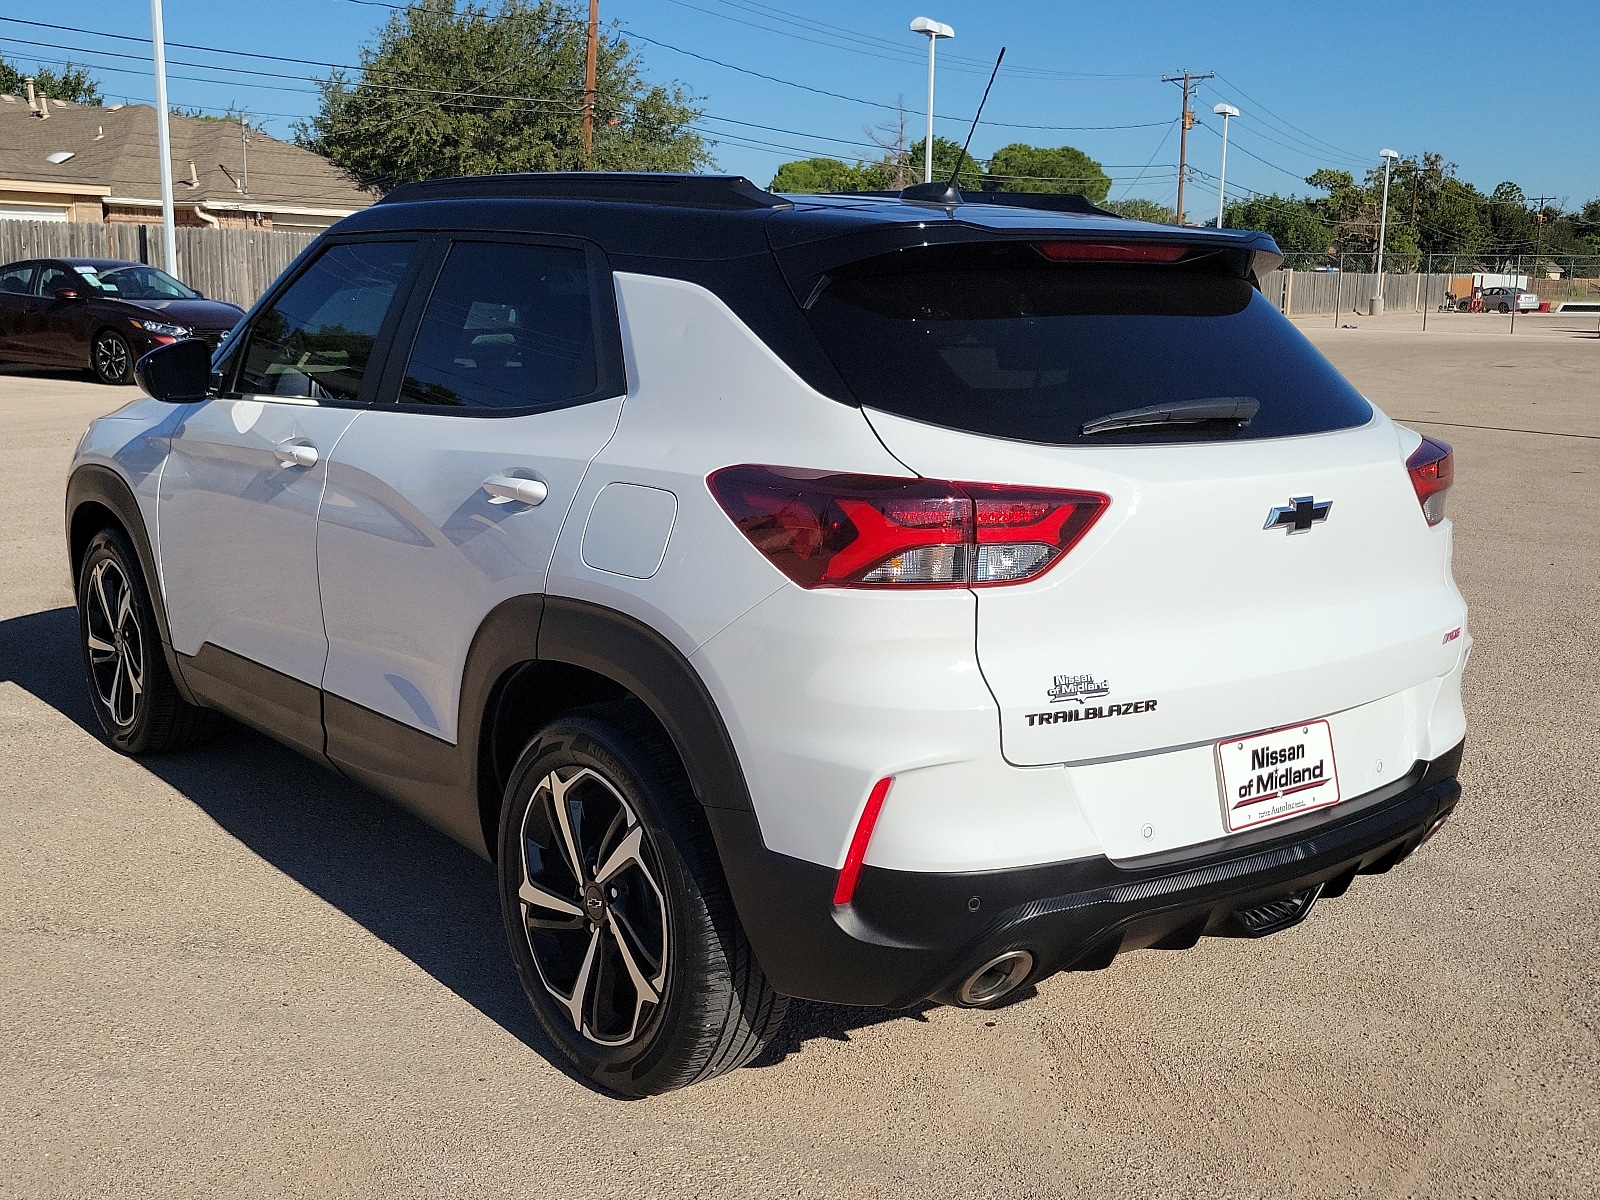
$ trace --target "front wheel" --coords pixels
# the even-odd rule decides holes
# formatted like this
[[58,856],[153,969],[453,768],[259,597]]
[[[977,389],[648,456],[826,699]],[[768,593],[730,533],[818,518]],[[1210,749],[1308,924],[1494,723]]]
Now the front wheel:
[[109,385],[120,385],[133,381],[134,356],[130,345],[124,336],[115,330],[102,330],[94,339],[91,349],[91,368],[99,381]]
[[104,529],[92,538],[84,553],[76,585],[81,650],[91,703],[106,739],[123,754],[138,755],[180,749],[203,738],[214,726],[215,714],[187,703],[179,693],[167,667],[154,612],[138,559],[127,537],[118,529]]
[[710,835],[682,767],[671,745],[637,704],[617,703],[583,709],[544,728],[527,747],[512,774],[502,811],[498,863],[502,906],[510,950],[523,987],[543,1028],[578,1072],[604,1090],[631,1097],[661,1093],[725,1073],[749,1061],[777,1033],[787,1003],[766,982],[739,925]]

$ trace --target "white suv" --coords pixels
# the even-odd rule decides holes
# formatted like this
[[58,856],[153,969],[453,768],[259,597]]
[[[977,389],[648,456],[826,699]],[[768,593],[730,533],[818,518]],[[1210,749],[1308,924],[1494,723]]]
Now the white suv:
[[336,226],[301,257],[219,349],[179,342],[141,360],[142,398],[90,427],[71,467],[66,514],[90,691],[108,739],[133,755],[191,744],[223,712],[386,794],[497,864],[509,946],[534,1010],[572,1064],[603,1089],[637,1096],[698,1081],[746,1062],[777,1029],[788,995],[856,1005],[997,1004],[1056,971],[1105,968],[1121,951],[1275,932],[1419,847],[1457,803],[1466,607],[1451,578],[1450,449],[1393,424],[1357,393],[1255,288],[1280,255],[1266,235],[1129,223],[1069,197],[775,197],[738,178],[529,175],[410,184]]

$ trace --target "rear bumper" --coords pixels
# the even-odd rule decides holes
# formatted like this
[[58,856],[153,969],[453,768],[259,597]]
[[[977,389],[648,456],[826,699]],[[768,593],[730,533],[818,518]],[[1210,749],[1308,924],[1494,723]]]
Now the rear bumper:
[[1035,959],[1030,981],[1064,970],[1101,969],[1123,951],[1148,947],[1187,948],[1204,935],[1243,935],[1235,912],[1321,885],[1323,898],[1340,896],[1357,874],[1385,872],[1412,852],[1454,808],[1461,791],[1456,779],[1462,745],[1436,760],[1418,763],[1401,783],[1342,803],[1333,813],[1308,814],[1229,841],[1121,863],[1098,857],[1017,869],[970,873],[924,873],[864,867],[851,905],[832,905],[835,871],[765,849],[753,814],[708,809],[739,914],[761,965],[778,992],[825,1002],[900,1007],[931,997],[949,996],[973,970],[1010,949],[1026,949]]

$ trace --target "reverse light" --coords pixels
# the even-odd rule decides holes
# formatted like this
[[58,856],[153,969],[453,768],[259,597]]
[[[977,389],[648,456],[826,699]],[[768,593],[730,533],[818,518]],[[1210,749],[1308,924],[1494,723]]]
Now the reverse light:
[[713,496],[753,545],[790,579],[806,588],[977,587],[1010,584],[1037,578],[1061,560],[1086,533],[1110,503],[1102,493],[989,484],[825,473],[767,466],[741,465],[720,469],[707,479]]
[[1433,438],[1424,436],[1422,442],[1407,460],[1407,470],[1428,525],[1434,526],[1443,521],[1446,493],[1453,483],[1454,473],[1453,450],[1451,446]]
[[853,836],[837,881],[833,901],[836,906],[851,903],[867,848],[884,802],[893,781],[892,776],[879,780],[871,790]]
[[1176,262],[1187,254],[1190,247],[1182,244],[1158,243],[1106,243],[1071,241],[1034,243],[1035,249],[1044,257],[1052,261],[1164,263]]

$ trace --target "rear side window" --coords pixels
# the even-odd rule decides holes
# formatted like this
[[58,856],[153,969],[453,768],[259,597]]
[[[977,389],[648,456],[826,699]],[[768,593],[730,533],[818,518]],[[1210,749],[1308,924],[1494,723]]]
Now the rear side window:
[[252,325],[238,388],[241,392],[351,401],[358,398],[380,329],[413,253],[415,242],[380,242],[333,245],[293,282]]
[[587,398],[597,389],[597,360],[587,255],[580,249],[529,244],[462,242],[452,246],[425,309],[401,387],[399,403],[497,411],[550,409]]
[[11,267],[0,273],[0,293],[21,294],[26,294],[29,290],[31,280],[35,267],[31,264]]
[[[1251,284],[1208,258],[1176,263],[1053,262],[1029,243],[917,247],[857,263],[830,274],[806,310],[813,329],[860,404],[942,426],[1021,441],[1056,444],[1290,436],[1356,426],[1370,420],[1371,406]],[[1255,401],[1254,415],[1243,428],[1228,422],[1141,427],[1084,435],[1084,425],[1110,416],[1165,405],[1193,406],[1208,399],[1235,405]]]

